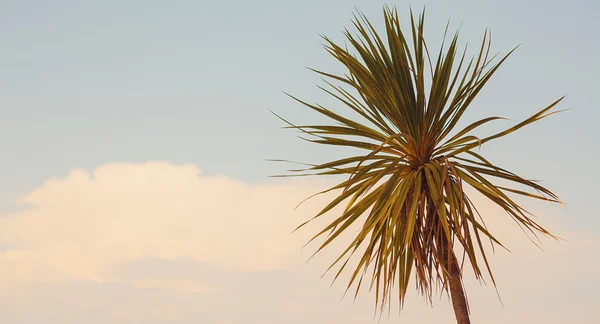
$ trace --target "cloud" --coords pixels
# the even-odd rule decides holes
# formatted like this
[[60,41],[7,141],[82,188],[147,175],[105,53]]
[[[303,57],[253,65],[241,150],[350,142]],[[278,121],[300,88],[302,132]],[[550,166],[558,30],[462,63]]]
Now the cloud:
[[[319,276],[345,242],[341,241],[308,264],[303,263],[316,246],[299,251],[317,226],[288,235],[294,227],[314,214],[328,197],[317,198],[293,212],[297,202],[327,185],[308,181],[285,181],[251,185],[222,176],[204,176],[196,166],[152,162],[143,164],[118,163],[101,166],[92,172],[73,170],[66,178],[51,178],[21,199],[30,208],[0,217],[0,286],[0,323],[33,323],[42,318],[54,318],[56,323],[90,322],[88,318],[97,318],[99,323],[161,322],[244,323],[364,323],[372,319],[373,296],[365,291],[354,304],[351,297],[340,302],[346,277],[329,289],[330,275],[319,281]],[[475,320],[486,323],[531,322],[561,323],[572,320],[578,323],[592,323],[586,316],[599,306],[594,293],[600,286],[597,276],[600,263],[594,256],[600,247],[597,233],[567,230],[557,222],[543,218],[541,223],[573,243],[543,240],[546,251],[537,250],[507,217],[485,201],[478,201],[487,223],[514,253],[498,250],[491,258],[505,307],[501,307],[492,287],[480,287],[468,273],[467,286]],[[405,323],[435,323],[452,318],[451,309],[444,297],[431,309],[413,292],[400,319]],[[390,322],[399,321],[393,313]]]
[[2,241],[17,247],[2,253],[3,260],[23,264],[34,264],[40,269],[28,269],[38,274],[47,272],[47,267],[58,273],[77,278],[103,279],[105,268],[125,261],[147,257],[158,257],[167,259],[186,257],[227,267],[251,270],[277,268],[284,265],[293,244],[288,234],[298,222],[290,212],[290,207],[312,191],[310,186],[299,187],[287,184],[278,184],[250,186],[223,176],[203,177],[199,169],[191,165],[176,166],[165,163],[149,163],[138,165],[124,164],[103,165],[90,174],[82,170],[74,170],[64,179],[50,179],[22,199],[33,208],[0,219],[0,236]]

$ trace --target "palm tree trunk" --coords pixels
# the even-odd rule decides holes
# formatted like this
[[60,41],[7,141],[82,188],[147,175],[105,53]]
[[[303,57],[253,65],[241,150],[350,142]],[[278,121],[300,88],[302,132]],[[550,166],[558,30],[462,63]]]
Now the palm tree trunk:
[[465,292],[464,292],[462,283],[462,279],[457,260],[455,255],[452,251],[452,254],[449,266],[449,270],[450,278],[449,277],[450,292],[452,303],[457,321],[458,324],[470,324],[469,312],[467,304]]
[[444,235],[441,239],[440,246],[444,262],[444,266],[448,269],[449,279],[448,277],[449,290],[456,319],[458,324],[470,324],[469,311],[465,293],[462,284],[462,277],[457,259],[452,246]]

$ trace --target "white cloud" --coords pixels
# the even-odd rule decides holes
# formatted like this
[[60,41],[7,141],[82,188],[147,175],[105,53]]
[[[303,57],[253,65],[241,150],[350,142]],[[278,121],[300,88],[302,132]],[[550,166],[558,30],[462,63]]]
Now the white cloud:
[[74,170],[65,179],[50,179],[22,200],[33,208],[0,219],[0,240],[15,247],[1,254],[3,261],[39,267],[39,271],[33,268],[16,270],[17,277],[31,271],[35,276],[48,272],[46,267],[64,275],[78,278],[101,279],[107,267],[126,261],[147,257],[158,257],[168,259],[186,257],[227,267],[251,270],[277,268],[285,265],[294,244],[288,234],[300,219],[292,216],[290,207],[316,189],[308,185],[272,184],[251,186],[222,176],[206,177],[193,165],[176,166],[165,163],[147,163],[142,165],[124,164],[112,164],[99,167],[90,175],[82,170]]
[[[177,166],[166,163],[155,162],[143,164],[110,164],[99,167],[90,174],[82,170],[74,170],[67,177],[50,179],[22,199],[30,208],[0,218],[0,284],[5,288],[0,296],[0,322],[36,321],[32,313],[53,314],[74,306],[82,317],[56,317],[58,322],[78,323],[87,314],[103,313],[107,321],[116,323],[136,320],[147,322],[210,320],[202,323],[287,323],[286,317],[304,318],[316,323],[330,323],[335,320],[347,323],[364,322],[372,318],[372,300],[366,292],[354,306],[349,298],[339,304],[345,277],[331,290],[327,281],[318,279],[327,262],[331,261],[336,249],[327,251],[306,266],[303,261],[317,247],[313,244],[300,254],[299,249],[316,227],[288,235],[294,227],[314,214],[328,197],[318,198],[294,212],[293,207],[302,199],[322,188],[324,184],[304,181],[284,181],[267,184],[250,185],[221,176],[203,176],[198,168],[192,165]],[[480,287],[470,279],[467,284],[476,322],[501,323],[522,319],[532,322],[562,323],[561,311],[572,311],[583,317],[599,305],[593,294],[600,286],[596,276],[600,263],[594,256],[600,247],[598,236],[588,232],[565,231],[557,222],[539,221],[574,243],[544,241],[545,252],[538,251],[504,215],[485,202],[479,202],[487,223],[515,254],[500,251],[491,258],[506,308],[501,308],[491,287]],[[433,310],[423,305],[422,300],[413,293],[402,316],[405,323],[432,323],[453,318],[445,299],[436,303]],[[59,292],[63,299],[53,300],[51,309],[41,305],[46,297]],[[591,323],[581,316],[576,323]],[[237,310],[247,315],[228,314]],[[259,314],[272,312],[267,319]]]

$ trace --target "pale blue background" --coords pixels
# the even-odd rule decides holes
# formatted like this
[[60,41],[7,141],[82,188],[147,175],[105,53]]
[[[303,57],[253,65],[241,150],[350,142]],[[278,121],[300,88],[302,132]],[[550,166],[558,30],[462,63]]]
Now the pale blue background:
[[[0,210],[7,211],[16,208],[12,201],[49,177],[66,175],[73,168],[91,169],[108,162],[162,160],[174,163],[195,163],[208,174],[223,174],[251,183],[267,181],[266,176],[281,171],[283,166],[266,163],[264,158],[285,158],[312,162],[337,155],[295,139],[295,132],[279,130],[282,124],[267,111],[272,109],[295,121],[311,120],[309,112],[282,94],[286,90],[310,101],[330,102],[315,86],[320,79],[303,67],[308,66],[339,72],[338,66],[321,47],[320,33],[342,42],[342,27],[349,26],[354,5],[374,21],[381,22],[381,1],[22,1],[0,1],[0,149]],[[596,206],[598,187],[598,109],[597,104],[600,46],[598,42],[600,8],[596,1],[427,1],[427,33],[431,44],[437,44],[448,17],[456,28],[462,19],[462,40],[475,48],[485,27],[493,27],[493,50],[504,53],[516,45],[523,44],[481,94],[466,121],[479,116],[498,114],[518,121],[564,94],[569,95],[559,107],[572,109],[488,146],[483,152],[495,161],[528,177],[542,179],[570,205],[566,225],[580,227],[597,227]],[[407,19],[409,2],[395,1],[403,18]],[[415,10],[421,10],[424,2],[410,2]]]

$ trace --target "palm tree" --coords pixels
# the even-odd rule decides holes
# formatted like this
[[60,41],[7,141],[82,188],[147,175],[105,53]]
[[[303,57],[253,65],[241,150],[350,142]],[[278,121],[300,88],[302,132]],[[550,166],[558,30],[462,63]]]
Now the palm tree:
[[[321,250],[359,219],[363,220],[358,234],[330,267],[341,264],[336,280],[356,251],[363,251],[347,287],[356,284],[356,295],[365,276],[370,268],[370,288],[375,287],[376,303],[382,307],[390,304],[393,287],[397,285],[398,301],[403,305],[411,274],[415,273],[417,290],[431,303],[432,294],[437,291],[449,293],[458,324],[470,323],[467,299],[463,287],[462,276],[466,258],[478,280],[482,280],[483,267],[496,286],[483,245],[483,240],[489,240],[491,245],[503,246],[488,230],[476,207],[464,189],[469,186],[502,208],[529,235],[541,234],[557,239],[533,220],[528,212],[513,200],[515,195],[561,203],[557,196],[542,186],[495,165],[476,152],[476,148],[557,112],[552,110],[562,97],[527,119],[501,132],[480,139],[472,134],[475,129],[501,117],[490,117],[479,120],[463,128],[457,128],[458,122],[486,83],[514,50],[492,65],[493,58],[489,58],[490,38],[486,29],[478,55],[468,60],[458,53],[458,31],[445,50],[443,42],[434,65],[423,37],[424,12],[415,20],[411,10],[411,43],[407,39],[400,27],[397,10],[386,7],[384,11],[386,39],[381,38],[366,17],[360,13],[352,21],[359,33],[356,37],[346,30],[345,36],[358,55],[324,37],[326,50],[347,68],[348,73],[343,76],[312,70],[337,83],[326,82],[330,88],[321,88],[351,110],[357,118],[346,117],[320,105],[314,105],[290,96],[297,101],[333,121],[335,125],[295,125],[280,117],[292,128],[302,131],[314,143],[359,149],[365,153],[320,164],[310,164],[297,175],[345,175],[344,181],[318,194],[337,190],[339,194],[313,218],[299,227],[327,213],[340,204],[345,205],[342,213],[312,239],[328,234],[317,252]],[[499,186],[497,180],[508,183],[513,186]],[[427,73],[430,81],[426,87]]]

